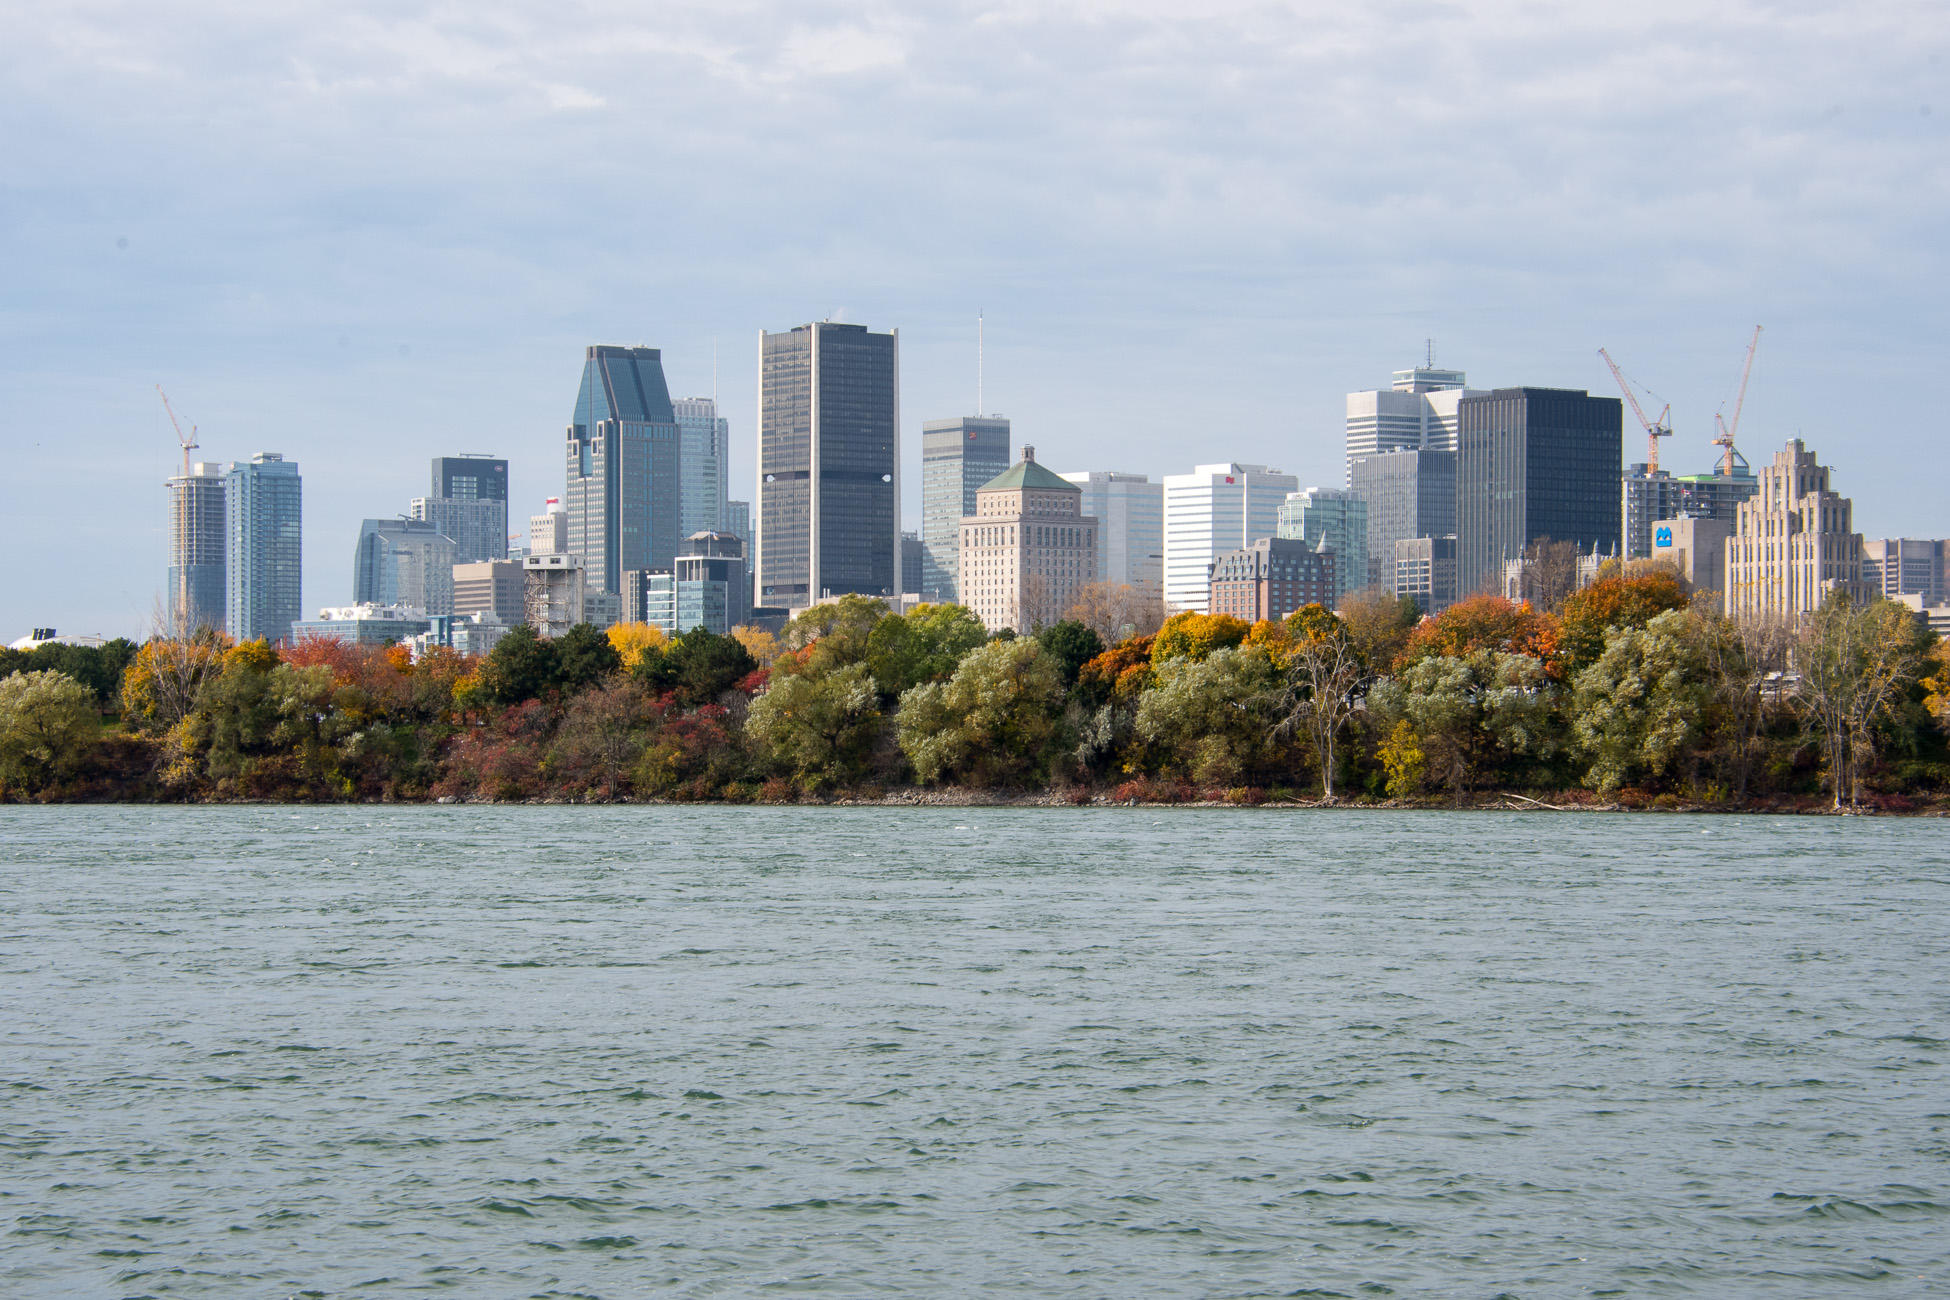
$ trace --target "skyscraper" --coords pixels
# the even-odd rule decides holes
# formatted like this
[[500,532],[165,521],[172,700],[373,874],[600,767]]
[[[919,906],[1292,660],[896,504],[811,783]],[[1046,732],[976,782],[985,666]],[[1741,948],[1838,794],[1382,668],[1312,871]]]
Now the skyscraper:
[[455,613],[454,568],[457,562],[455,543],[425,520],[396,518],[363,520],[354,558],[353,603],[413,607],[427,615],[440,616]]
[[1726,544],[1725,612],[1732,618],[1797,621],[1816,612],[1832,592],[1840,591],[1859,601],[1872,593],[1863,580],[1864,541],[1853,529],[1852,500],[1833,491],[1830,468],[1820,464],[1800,439],[1793,439],[1760,472],[1758,494],[1738,506],[1734,533]]
[[979,488],[975,510],[961,521],[959,588],[965,605],[993,632],[1007,627],[1024,634],[1060,621],[1083,586],[1096,580],[1097,519],[1080,514],[1081,490],[1035,462],[1033,446],[1023,446],[1021,461]]
[[263,452],[247,463],[232,462],[225,478],[226,542],[226,630],[235,641],[266,639],[275,643],[289,638],[292,624],[302,616],[302,482],[296,462],[286,462],[280,453]]
[[504,459],[471,454],[433,458],[430,495],[412,500],[409,512],[412,519],[424,521],[454,542],[457,563],[475,563],[506,558],[508,550],[508,462]]
[[175,475],[167,480],[171,498],[172,548],[168,579],[167,627],[171,635],[184,638],[203,626],[220,630],[225,627],[226,518],[223,468],[217,463],[195,463],[187,475]]
[[727,533],[740,539],[743,544],[743,562],[746,585],[745,601],[748,609],[753,600],[752,589],[755,543],[752,530],[750,502],[738,500],[727,500],[722,515],[723,523],[718,531]]
[[1010,422],[1002,416],[972,417],[927,421],[922,426],[923,525],[921,530],[922,560],[916,590],[925,602],[954,604],[958,600],[960,519],[975,513],[976,490],[1010,468]]
[[672,410],[680,431],[680,526],[683,537],[720,530],[724,525],[723,513],[727,494],[728,421],[719,415],[715,398],[695,398],[673,399]]
[[861,325],[818,322],[780,333],[760,334],[759,481],[756,579],[760,606],[804,609],[822,597],[854,593],[891,598],[897,596],[900,538],[898,433],[899,411],[898,332],[874,335]]
[[1299,485],[1296,477],[1265,466],[1228,463],[1196,466],[1192,474],[1164,476],[1164,594],[1169,608],[1208,613],[1210,565],[1219,556],[1277,534],[1279,507]]
[[1334,557],[1334,583],[1326,604],[1336,607],[1344,596],[1369,586],[1368,527],[1368,508],[1365,501],[1354,491],[1310,487],[1303,492],[1289,494],[1279,509],[1277,537],[1304,540],[1316,547],[1324,540],[1329,541]]
[[1583,550],[1618,554],[1621,538],[1622,403],[1616,398],[1594,397],[1582,391],[1519,386],[1465,398],[1460,402],[1457,477],[1458,594],[1466,595],[1498,585],[1505,562],[1521,558],[1530,543],[1545,539],[1574,542]]
[[[1420,538],[1453,537],[1456,527],[1456,455],[1455,451],[1400,449],[1350,458],[1350,489],[1367,504],[1369,584],[1395,588],[1397,595],[1408,594],[1395,585],[1395,543]],[[1453,566],[1453,552],[1447,557]]]
[[1146,475],[1109,471],[1079,471],[1060,475],[1082,489],[1082,512],[1099,520],[1099,580],[1122,585],[1145,583],[1163,586],[1164,484],[1151,482]]
[[618,593],[623,570],[670,566],[680,538],[680,436],[657,348],[597,346],[587,348],[584,373],[566,443],[567,553],[582,556],[586,582],[597,590]]
[[1424,366],[1395,372],[1391,389],[1348,393],[1346,401],[1346,451],[1350,487],[1355,457],[1397,450],[1453,451],[1456,447],[1458,406],[1462,398],[1481,394],[1466,388],[1464,372]]

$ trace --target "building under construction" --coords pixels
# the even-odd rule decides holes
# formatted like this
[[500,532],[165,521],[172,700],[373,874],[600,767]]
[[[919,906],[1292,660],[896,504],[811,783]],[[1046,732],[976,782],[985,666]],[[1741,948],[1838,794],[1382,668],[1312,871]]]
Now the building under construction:
[[198,462],[166,480],[171,500],[171,560],[168,577],[167,627],[172,636],[187,636],[202,628],[222,629],[226,622],[226,523],[224,466]]

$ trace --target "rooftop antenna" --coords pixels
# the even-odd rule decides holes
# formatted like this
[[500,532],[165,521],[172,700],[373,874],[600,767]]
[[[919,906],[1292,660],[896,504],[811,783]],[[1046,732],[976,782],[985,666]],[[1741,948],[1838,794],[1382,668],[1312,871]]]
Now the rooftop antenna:
[[718,398],[718,354],[717,341],[714,336],[713,345],[713,397],[714,411]]
[[1425,339],[1426,351],[1425,369],[1433,369],[1433,349],[1432,338]]
[[984,314],[978,307],[978,357],[977,410],[976,414],[979,418],[984,412],[983,396],[984,362]]

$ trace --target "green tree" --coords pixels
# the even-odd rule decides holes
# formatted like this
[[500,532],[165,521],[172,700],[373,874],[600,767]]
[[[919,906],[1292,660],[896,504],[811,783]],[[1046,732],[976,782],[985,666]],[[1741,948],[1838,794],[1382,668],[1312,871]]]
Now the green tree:
[[1670,609],[1641,626],[1612,626],[1601,654],[1575,680],[1571,703],[1572,735],[1580,751],[1593,760],[1585,783],[1608,794],[1639,773],[1661,776],[1699,743],[1713,691],[1706,669],[1702,626],[1688,610]]
[[897,720],[898,743],[921,781],[958,780],[977,785],[1023,784],[1045,774],[1060,712],[1063,689],[1060,663],[1033,638],[990,642],[968,653],[948,682],[918,685],[902,695]]
[[565,694],[573,694],[595,686],[622,669],[622,660],[618,651],[605,632],[583,622],[571,628],[554,642],[557,679]]
[[1687,609],[1691,601],[1677,573],[1661,565],[1631,576],[1607,576],[1565,597],[1559,611],[1558,647],[1565,679],[1572,680],[1605,653],[1609,629],[1643,627],[1662,613]]
[[1459,796],[1506,761],[1521,758],[1548,758],[1558,745],[1553,719],[1553,693],[1542,663],[1534,657],[1481,649],[1464,657],[1434,655],[1417,660],[1394,679],[1378,684],[1368,694],[1368,704],[1380,727],[1392,729],[1399,720],[1409,721],[1430,770]]
[[511,628],[487,655],[480,668],[480,692],[490,703],[506,706],[537,698],[560,686],[556,647],[554,642],[542,637],[530,626],[523,624]]
[[1104,652],[1106,647],[1098,633],[1081,621],[1065,620],[1044,627],[1035,636],[1047,656],[1051,657],[1059,670],[1063,686],[1067,690],[1076,685],[1082,666]]
[[1231,786],[1249,773],[1274,769],[1277,760],[1276,729],[1281,717],[1279,706],[1284,687],[1281,674],[1264,650],[1256,646],[1219,647],[1202,659],[1186,656],[1169,659],[1157,666],[1153,683],[1141,696],[1135,720],[1136,733],[1163,758],[1167,767],[1209,787]]
[[99,708],[108,709],[119,702],[123,672],[134,659],[138,649],[135,643],[125,638],[116,638],[98,646],[75,645],[63,642],[47,642],[24,652],[0,647],[0,677],[31,671],[57,671],[87,687],[95,694]]
[[94,693],[87,687],[58,672],[42,670],[16,674],[0,680],[0,785],[32,794],[78,768],[94,744],[101,719]]
[[733,636],[713,634],[700,626],[670,641],[660,650],[650,650],[639,659],[635,676],[653,690],[674,692],[677,703],[690,709],[713,703],[760,666],[745,646]]
[[877,691],[866,663],[856,663],[840,669],[774,676],[766,693],[753,702],[746,720],[746,735],[809,789],[850,781],[860,775],[876,739],[881,718]]
[[780,642],[786,650],[799,650],[817,644],[823,647],[820,659],[825,665],[838,668],[862,661],[866,656],[869,636],[875,625],[890,614],[884,600],[850,592],[833,601],[812,606],[790,621],[780,635]]
[[950,678],[965,655],[988,640],[986,629],[972,611],[957,604],[921,604],[902,615],[882,618],[874,624],[867,639],[866,661],[883,697],[892,701],[914,686]]
[[1855,605],[1843,591],[1833,592],[1804,630],[1793,657],[1800,674],[1799,700],[1824,741],[1834,808],[1856,805],[1861,771],[1874,756],[1874,727],[1893,713],[1923,672],[1930,637],[1904,605],[1884,599]]

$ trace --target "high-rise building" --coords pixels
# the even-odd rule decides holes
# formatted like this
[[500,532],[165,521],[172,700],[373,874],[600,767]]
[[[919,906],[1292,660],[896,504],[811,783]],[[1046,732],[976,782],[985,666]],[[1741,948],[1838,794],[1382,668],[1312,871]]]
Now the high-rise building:
[[759,465],[756,577],[760,605],[803,610],[823,597],[855,593],[892,599],[899,594],[899,388],[898,333],[872,334],[862,325],[817,322],[785,332],[760,334]]
[[1394,544],[1411,539],[1455,535],[1456,453],[1452,450],[1403,449],[1353,457],[1350,467],[1350,490],[1366,502],[1368,526],[1366,553],[1369,567],[1368,585],[1387,587],[1394,583]]
[[686,539],[672,567],[675,586],[675,633],[681,633],[699,627],[723,636],[746,622],[749,612],[748,588],[744,581],[744,548],[742,540],[725,533],[701,532]]
[[1464,397],[1480,395],[1480,390],[1467,390],[1465,372],[1424,366],[1395,372],[1390,389],[1348,393],[1346,400],[1346,454],[1351,488],[1354,458],[1399,450],[1454,451],[1457,445],[1459,403]]
[[571,553],[569,545],[569,515],[558,498],[546,498],[544,511],[529,518],[527,555],[562,554]]
[[669,565],[680,537],[680,436],[657,348],[589,346],[572,422],[567,426],[566,465],[567,553],[582,556],[588,583],[599,590],[617,592],[623,570]]
[[921,589],[921,577],[924,565],[924,546],[918,532],[902,532],[901,537],[901,590],[903,595],[918,594]]
[[1869,539],[1864,542],[1862,578],[1867,593],[1893,600],[1902,595],[1920,595],[1926,607],[1950,602],[1950,583],[1946,583],[1946,551],[1950,549],[1950,542],[1938,539]]
[[501,560],[456,564],[452,572],[454,614],[462,619],[485,615],[502,624],[510,626],[524,622],[525,616],[523,566],[518,560]]
[[1033,446],[1022,447],[1022,460],[978,490],[975,512],[960,521],[958,588],[961,600],[992,632],[1007,628],[1027,633],[1061,620],[1083,586],[1097,580],[1097,519],[1080,514],[1081,490],[1035,462]]
[[743,544],[743,559],[746,587],[746,602],[748,609],[753,602],[753,574],[755,542],[752,532],[751,507],[749,501],[727,500],[723,514],[723,523],[718,531],[728,533],[740,539]]
[[626,571],[623,577],[623,622],[655,625],[669,636],[679,635],[675,575],[668,569]]
[[1338,580],[1332,541],[1324,538],[1317,543],[1299,538],[1259,538],[1250,546],[1225,552],[1213,560],[1209,581],[1208,611],[1252,622],[1281,619],[1306,605],[1316,603],[1333,607]]
[[1645,463],[1629,465],[1622,479],[1622,516],[1625,557],[1644,558],[1655,554],[1653,534],[1655,524],[1684,516],[1720,520],[1731,526],[1739,503],[1758,491],[1758,482],[1741,457],[1729,473],[1720,468],[1706,475],[1675,476],[1664,470],[1651,471]]
[[1759,473],[1759,492],[1738,507],[1734,532],[1726,544],[1725,611],[1730,617],[1795,621],[1812,614],[1837,589],[1858,600],[1868,593],[1862,578],[1864,548],[1862,536],[1852,529],[1852,501],[1832,491],[1829,468],[1821,465],[1800,439],[1793,439]]
[[411,500],[408,517],[430,523],[436,531],[454,540],[457,563],[473,563],[507,558],[508,548],[507,460],[490,456],[471,454],[433,458],[430,495]]
[[167,626],[171,636],[184,637],[203,627],[221,630],[225,627],[226,516],[223,468],[218,463],[195,463],[187,474],[171,476],[167,481],[171,499],[172,550],[168,578]]
[[957,603],[958,599],[960,519],[975,514],[977,489],[1006,471],[1011,465],[1009,420],[1000,416],[973,416],[924,422],[922,432],[922,563],[917,586],[907,587],[929,603]]
[[1296,477],[1262,465],[1228,463],[1196,466],[1191,474],[1164,476],[1164,595],[1169,608],[1208,613],[1210,564],[1220,555],[1277,534],[1279,507],[1299,485]]
[[450,615],[455,612],[453,578],[456,561],[456,544],[429,523],[419,519],[365,519],[355,548],[353,594],[354,604],[413,607],[428,615]]
[[1128,585],[1146,583],[1162,588],[1164,570],[1164,483],[1152,483],[1146,475],[1112,471],[1077,471],[1060,476],[1081,488],[1081,510],[1099,521],[1099,581]]
[[262,452],[245,462],[231,462],[225,480],[226,542],[226,631],[235,641],[266,639],[274,643],[290,639],[292,625],[302,617],[302,482],[297,463],[285,461],[280,453]]
[[699,532],[719,531],[725,524],[723,514],[726,501],[729,448],[728,421],[718,414],[716,398],[695,397],[672,400],[672,410],[680,432],[680,480],[679,507],[681,535],[687,538]]
[[1279,510],[1277,537],[1302,540],[1318,547],[1323,540],[1330,542],[1335,561],[1335,586],[1324,602],[1335,608],[1346,595],[1369,586],[1368,527],[1368,504],[1354,491],[1313,487],[1288,495]]
[[1391,585],[1395,596],[1412,598],[1424,615],[1438,615],[1456,601],[1456,537],[1449,535],[1401,538],[1394,542],[1392,556],[1394,574]]
[[1582,551],[1617,554],[1621,540],[1622,402],[1574,390],[1518,386],[1460,400],[1456,485],[1459,593],[1496,588],[1506,562],[1522,557],[1529,544],[1545,539],[1576,543]]

